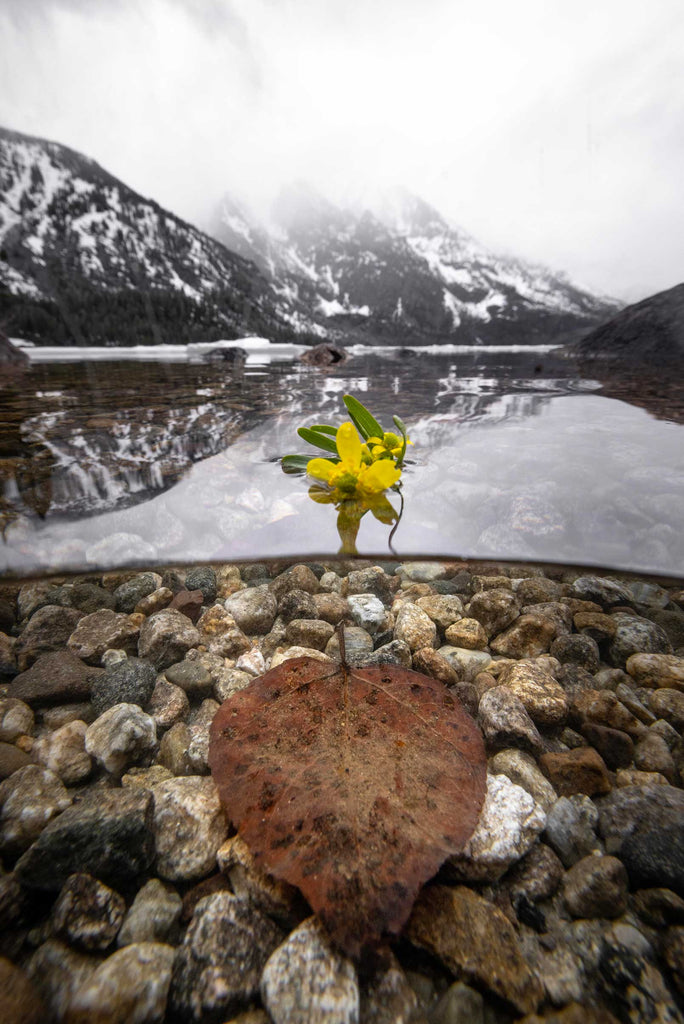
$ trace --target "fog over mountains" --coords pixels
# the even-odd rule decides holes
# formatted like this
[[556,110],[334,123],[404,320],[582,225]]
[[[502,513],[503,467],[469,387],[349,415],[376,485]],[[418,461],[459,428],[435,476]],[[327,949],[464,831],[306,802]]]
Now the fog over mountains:
[[45,344],[134,344],[177,343],[260,334],[274,340],[361,342],[369,344],[511,344],[550,343],[574,339],[613,315],[620,305],[573,285],[563,274],[491,252],[416,196],[399,191],[372,208],[339,208],[301,182],[284,190],[276,202],[268,225],[259,222],[234,199],[226,195],[205,233],[128,188],[88,158],[61,145],[0,129],[0,324],[7,333]]

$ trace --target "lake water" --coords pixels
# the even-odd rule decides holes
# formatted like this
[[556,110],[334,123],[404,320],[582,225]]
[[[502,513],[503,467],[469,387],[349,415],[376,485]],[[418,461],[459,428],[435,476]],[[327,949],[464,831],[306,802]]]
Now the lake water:
[[194,363],[181,360],[40,362],[0,386],[0,466],[3,482],[0,571],[21,574],[87,570],[141,564],[331,555],[341,549],[335,508],[310,500],[306,479],[282,473],[279,456],[308,449],[296,434],[296,426],[347,419],[341,396],[355,393],[389,429],[395,412],[406,421],[412,441],[400,495],[389,494],[397,516],[393,528],[367,513],[358,524],[356,545],[359,555],[438,556],[570,563],[684,576],[684,427],[666,399],[636,385],[617,398],[555,350],[451,350],[356,350],[346,364],[322,370],[302,364],[292,352],[251,353],[245,365]]

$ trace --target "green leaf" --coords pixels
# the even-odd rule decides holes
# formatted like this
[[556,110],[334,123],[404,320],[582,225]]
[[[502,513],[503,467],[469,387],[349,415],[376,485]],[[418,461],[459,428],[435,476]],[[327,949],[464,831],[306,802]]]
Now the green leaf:
[[365,440],[371,437],[376,436],[382,439],[384,431],[382,427],[365,406],[359,401],[351,395],[344,395],[343,400],[353,422]]
[[407,446],[407,432],[405,424],[398,416],[394,415],[393,417],[393,421],[401,433],[403,440],[402,450],[396,460],[396,464],[398,468],[402,468]]
[[309,429],[317,431],[334,436],[336,436],[338,428],[334,426],[326,424],[315,424],[317,425],[312,425]]
[[319,431],[312,428],[300,427],[297,432],[300,437],[308,443],[325,451],[336,455],[338,454],[335,441],[327,435]]
[[284,472],[288,474],[294,474],[305,473],[308,463],[310,460],[309,456],[301,455],[286,455],[281,460],[281,467]]

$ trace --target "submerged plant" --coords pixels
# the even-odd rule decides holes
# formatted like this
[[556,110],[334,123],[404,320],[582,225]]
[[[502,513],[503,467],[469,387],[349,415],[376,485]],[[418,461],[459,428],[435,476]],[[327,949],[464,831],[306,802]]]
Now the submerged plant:
[[398,432],[386,432],[378,421],[359,400],[348,394],[342,398],[351,419],[336,427],[326,423],[297,429],[301,439],[331,456],[311,458],[303,455],[287,455],[281,461],[284,472],[305,473],[316,482],[309,490],[309,496],[319,504],[333,504],[338,512],[338,528],[344,553],[356,554],[356,538],[362,516],[369,511],[381,522],[396,527],[401,516],[388,499],[385,492],[390,489],[398,491],[407,447],[411,442],[403,422],[397,415],[392,418]]

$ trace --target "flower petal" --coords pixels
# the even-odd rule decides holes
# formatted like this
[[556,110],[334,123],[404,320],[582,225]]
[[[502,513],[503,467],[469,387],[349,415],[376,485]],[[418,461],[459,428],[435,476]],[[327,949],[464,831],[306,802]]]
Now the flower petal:
[[337,449],[341,459],[345,467],[353,471],[357,471],[362,463],[362,454],[361,441],[354,425],[350,422],[345,422],[338,428],[336,440]]
[[359,482],[362,489],[371,493],[376,493],[384,490],[390,487],[398,481],[401,476],[401,470],[397,468],[392,460],[383,459],[374,463],[363,472]]
[[307,465],[307,474],[313,478],[325,482],[329,482],[331,477],[337,469],[337,464],[328,459],[316,458],[309,461]]

